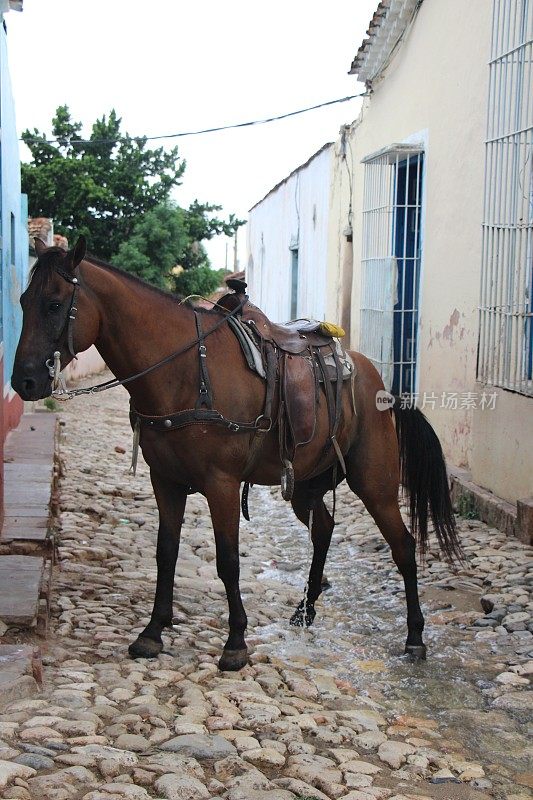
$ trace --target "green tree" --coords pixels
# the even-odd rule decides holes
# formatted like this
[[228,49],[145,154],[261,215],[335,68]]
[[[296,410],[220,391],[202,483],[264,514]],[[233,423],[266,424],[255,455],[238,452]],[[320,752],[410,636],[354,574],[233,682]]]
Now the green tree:
[[56,232],[69,236],[83,233],[88,237],[92,251],[105,259],[110,259],[131,236],[137,223],[144,213],[166,201],[173,187],[179,185],[186,163],[179,158],[177,146],[166,153],[163,148],[151,149],[146,147],[147,140],[141,137],[134,139],[120,130],[121,121],[114,110],[94,123],[88,141],[83,140],[80,134],[82,124],[72,120],[68,106],[59,106],[52,121],[52,137],[56,142],[47,142],[47,137],[36,129],[24,131],[22,137],[31,152],[32,162],[22,165],[22,186],[28,197],[30,215],[53,218]]
[[243,222],[231,214],[227,222],[212,215],[222,207],[195,201],[186,210],[168,201],[143,214],[135,224],[130,238],[121,244],[115,256],[111,259],[113,264],[133,273],[155,285],[173,291],[181,296],[192,294],[211,294],[222,281],[223,270],[212,270],[203,242],[221,234],[231,236]]
[[174,278],[174,291],[181,297],[186,297],[190,295],[196,295],[207,296],[211,294],[222,284],[225,271],[223,269],[217,270],[212,270],[207,264],[202,264],[198,266],[182,272]]

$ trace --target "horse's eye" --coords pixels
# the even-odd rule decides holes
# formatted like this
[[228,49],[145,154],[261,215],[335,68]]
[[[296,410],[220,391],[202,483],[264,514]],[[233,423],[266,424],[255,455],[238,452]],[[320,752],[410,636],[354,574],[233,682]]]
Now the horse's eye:
[[48,306],[48,309],[49,313],[56,313],[60,308],[61,307],[61,303],[57,302],[50,302]]

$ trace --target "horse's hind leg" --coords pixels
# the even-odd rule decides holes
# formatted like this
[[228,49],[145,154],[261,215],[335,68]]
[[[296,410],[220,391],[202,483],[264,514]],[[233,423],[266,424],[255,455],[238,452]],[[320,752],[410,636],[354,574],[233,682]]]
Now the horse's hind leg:
[[[324,503],[323,498],[319,497],[314,500],[311,536],[313,547],[313,556],[309,574],[306,599],[302,600],[290,620],[291,624],[300,627],[311,625],[316,615],[314,605],[322,590],[322,583],[323,571],[329,547],[334,526],[334,522]],[[310,519],[309,500],[309,495],[304,485],[297,485],[292,500],[293,510],[300,521],[308,528]]]
[[161,635],[164,628],[171,626],[173,614],[172,606],[175,569],[179,548],[181,528],[184,514],[187,496],[186,488],[167,481],[152,472],[151,479],[159,511],[159,525],[156,556],[157,568],[157,578],[155,598],[150,622],[129,647],[129,654],[134,658],[141,657],[148,658],[157,656],[163,647]]
[[426,649],[422,638],[424,620],[419,601],[417,579],[417,568],[415,555],[416,545],[415,541],[403,523],[398,503],[398,490],[399,486],[397,445],[393,426],[385,424],[385,428],[372,444],[359,442],[357,448],[353,448],[346,457],[347,471],[347,480],[350,487],[362,500],[391,549],[392,556],[404,581],[407,606],[407,621],[408,633],[405,648],[405,652],[418,659],[426,657]]

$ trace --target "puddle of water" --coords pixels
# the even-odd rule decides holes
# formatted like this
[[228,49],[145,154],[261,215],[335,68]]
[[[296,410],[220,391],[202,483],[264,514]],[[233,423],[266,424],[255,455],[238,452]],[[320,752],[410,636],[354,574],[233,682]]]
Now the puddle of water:
[[[307,631],[294,629],[284,620],[260,628],[261,637],[269,641],[258,648],[287,660],[298,660],[334,671],[338,678],[347,680],[365,695],[371,690],[373,698],[380,695],[382,704],[397,713],[428,717],[439,722],[441,735],[459,743],[475,758],[485,763],[499,763],[513,772],[528,768],[525,749],[527,742],[526,720],[510,712],[490,709],[490,699],[482,691],[494,686],[494,678],[501,669],[495,666],[498,659],[488,643],[473,639],[469,633],[454,625],[426,625],[425,639],[428,647],[428,661],[414,664],[401,657],[406,633],[406,609],[402,583],[387,549],[372,560],[351,542],[331,545],[325,570],[332,586],[318,601],[316,623]],[[279,533],[273,537],[283,555],[283,562],[266,565],[260,577],[303,589],[308,570],[307,531],[293,519],[290,507],[281,506],[268,489],[257,488],[262,494],[261,502],[269,517],[279,522]],[[421,585],[422,607],[428,602],[433,609],[451,607],[460,611],[479,610],[477,594],[433,588],[429,582]]]

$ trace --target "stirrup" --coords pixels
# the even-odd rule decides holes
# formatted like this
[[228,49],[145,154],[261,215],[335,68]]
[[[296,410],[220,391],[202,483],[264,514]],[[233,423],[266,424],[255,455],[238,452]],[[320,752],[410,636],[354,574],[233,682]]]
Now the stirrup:
[[292,464],[288,459],[284,459],[283,463],[283,467],[281,475],[281,492],[284,500],[289,501],[292,499],[294,488],[294,472]]

